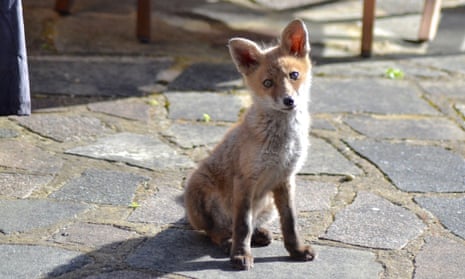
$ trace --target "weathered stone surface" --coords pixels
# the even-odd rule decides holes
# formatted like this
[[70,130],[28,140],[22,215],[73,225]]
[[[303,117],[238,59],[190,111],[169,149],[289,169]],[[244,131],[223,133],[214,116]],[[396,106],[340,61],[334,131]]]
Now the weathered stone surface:
[[173,82],[168,85],[168,90],[175,91],[214,91],[230,89],[242,85],[240,74],[237,71],[233,63],[232,62],[225,64],[212,64],[202,63],[194,64],[185,69]]
[[312,105],[310,108],[311,112],[349,112],[353,113],[360,112],[387,114],[409,114],[438,115],[438,112],[430,106],[426,101],[422,100],[414,85],[406,81],[379,79],[332,79],[315,77],[312,87]]
[[92,169],[87,169],[80,177],[73,179],[65,184],[61,189],[51,195],[51,197],[61,200],[67,200],[88,202],[93,203],[119,205],[129,205],[132,201],[135,190],[142,182],[150,180],[148,178],[130,173]]
[[76,223],[69,226],[62,228],[52,236],[51,240],[58,243],[100,248],[104,246],[108,249],[110,246],[112,250],[115,250],[123,243],[128,240],[138,237],[137,233],[125,230],[109,225],[104,225],[84,223]]
[[19,132],[15,130],[6,128],[0,128],[0,139],[3,138],[14,138],[19,136]]
[[[421,65],[425,67],[431,67],[443,70],[450,72],[465,74],[465,69],[462,67],[465,63],[465,57],[462,55],[451,55],[449,56],[442,56],[439,60],[435,57],[430,57],[418,59],[412,59],[412,62]],[[462,17],[462,13],[457,16]],[[463,8],[461,12],[463,13]]]
[[61,168],[63,163],[61,159],[54,154],[47,152],[24,141],[16,141],[11,139],[8,139],[0,141],[0,166],[15,169],[23,170],[31,173],[44,175],[45,174],[56,174]]
[[72,271],[92,262],[92,259],[78,252],[53,247],[49,247],[28,245],[0,245],[0,254],[2,255],[2,259],[0,262],[0,278],[47,278],[47,276],[57,276]]
[[290,260],[282,242],[276,241],[267,247],[253,249],[252,252],[255,256],[254,267],[250,272],[238,272],[233,270],[229,262],[229,257],[219,248],[215,246],[205,236],[193,231],[165,230],[143,244],[128,257],[127,262],[133,267],[168,272],[195,278],[255,278],[258,274],[264,278],[282,278],[283,274],[291,278],[377,278],[382,269],[381,265],[375,261],[375,257],[372,253],[350,249],[315,246],[318,256],[313,262],[295,262]]
[[456,198],[434,197],[418,197],[414,199],[418,204],[436,216],[444,226],[455,234],[465,239],[465,198]]
[[464,119],[465,117],[465,104],[456,104],[455,107],[460,113]]
[[387,175],[399,189],[411,192],[458,192],[465,191],[465,181],[462,176],[465,172],[465,160],[457,154],[436,146],[421,146],[402,143],[398,143],[394,144],[385,142],[368,140],[347,141],[352,148],[375,164]]
[[166,278],[168,277],[166,277],[158,275],[151,275],[149,274],[136,271],[122,270],[124,271],[116,271],[105,273],[98,274],[86,277],[84,278],[87,279],[138,279],[149,279]]
[[71,219],[88,208],[86,205],[72,202],[58,202],[41,199],[39,200],[0,200],[0,212],[3,212],[0,216],[0,232],[8,234],[16,232],[24,232],[32,229],[46,227],[67,219]]
[[320,182],[316,181],[312,181],[304,177],[298,176],[296,180],[296,201],[295,201],[297,210],[301,212],[308,211],[322,210],[326,210],[330,208],[331,204],[331,200],[337,192],[337,188],[335,184]]
[[141,95],[137,88],[144,85],[153,83],[158,72],[170,66],[173,62],[169,59],[131,58],[87,57],[37,57],[29,60],[30,68],[31,91],[35,92],[51,94],[64,94],[94,96],[134,96]]
[[195,124],[191,123],[187,124],[176,124],[171,125],[169,129],[163,132],[163,135],[167,137],[174,142],[183,148],[191,148],[199,146],[213,145],[221,141],[226,132],[230,128],[223,126],[218,126],[202,124]]
[[386,249],[400,249],[405,246],[408,242],[416,238],[424,230],[425,226],[413,213],[404,208],[397,206],[382,198],[373,194],[366,192],[359,192],[354,202],[342,211],[337,214],[335,220],[324,236],[325,238],[350,244],[368,247]]
[[195,165],[188,157],[179,154],[173,149],[156,138],[144,135],[128,133],[120,133],[105,138],[99,139],[96,143],[81,147],[77,147],[66,151],[66,153],[114,161],[121,161],[133,165],[151,169],[158,169],[189,168]]
[[324,119],[320,119],[314,118],[312,119],[311,128],[314,129],[321,129],[325,130],[336,131],[336,128],[328,121]]
[[311,138],[310,143],[307,160],[305,164],[299,174],[330,174],[353,175],[357,175],[363,172],[336,150],[333,146],[321,139],[317,138]]
[[156,194],[141,202],[139,207],[132,213],[128,219],[131,222],[154,223],[160,226],[169,224],[182,223],[186,223],[184,209],[182,203],[183,199],[181,197],[183,193],[182,191],[171,187],[159,187],[158,191]]
[[426,237],[426,242],[415,259],[415,270],[414,279],[443,279],[441,278],[460,279],[465,278],[465,270],[462,265],[465,261],[465,245],[449,239],[436,237]]
[[146,121],[147,122],[150,117],[150,105],[140,102],[121,100],[116,101],[105,102],[93,103],[88,105],[88,108],[92,111],[99,112],[132,120]]
[[21,125],[41,135],[55,140],[60,142],[86,140],[92,139],[105,133],[109,133],[110,131],[101,121],[93,117],[81,116],[67,116],[56,114],[34,114],[28,117],[15,117],[14,119]]
[[418,84],[424,89],[424,91],[432,95],[441,96],[445,96],[458,98],[463,97],[463,89],[465,86],[465,81],[458,80],[456,81],[422,81]]
[[48,184],[54,177],[50,175],[34,175],[14,173],[0,173],[0,195],[19,198],[26,198],[36,189]]
[[465,139],[465,132],[450,120],[444,118],[404,119],[397,118],[393,119],[380,118],[372,117],[358,116],[356,117],[349,117],[345,119],[346,123],[359,132],[372,138],[391,139],[414,139],[437,140],[460,140]]
[[239,114],[242,107],[242,102],[238,96],[227,94],[191,92],[168,92],[165,94],[169,103],[169,118],[173,119],[198,120],[203,120],[204,114],[208,114],[212,121],[218,121],[237,122]]

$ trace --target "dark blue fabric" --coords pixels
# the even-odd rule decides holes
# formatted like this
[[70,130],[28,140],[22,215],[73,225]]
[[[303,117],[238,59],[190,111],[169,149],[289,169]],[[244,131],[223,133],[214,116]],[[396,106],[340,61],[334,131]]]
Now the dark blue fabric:
[[29,115],[31,111],[30,98],[29,78],[23,20],[21,0],[0,0],[0,115],[9,115],[13,114],[22,115]]

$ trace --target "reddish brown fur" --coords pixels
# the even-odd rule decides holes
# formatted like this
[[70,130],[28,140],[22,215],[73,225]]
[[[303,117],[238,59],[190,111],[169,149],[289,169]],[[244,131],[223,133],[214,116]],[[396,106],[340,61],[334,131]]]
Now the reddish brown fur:
[[[198,168],[189,178],[185,194],[186,213],[190,223],[196,230],[204,230],[213,242],[223,247],[230,252],[231,260],[235,267],[248,270],[253,264],[250,245],[268,245],[271,241],[271,235],[263,226],[273,218],[277,207],[280,216],[285,245],[292,258],[299,260],[313,260],[314,254],[310,246],[303,245],[297,233],[294,203],[295,176],[306,158],[310,118],[308,114],[308,105],[311,80],[311,64],[308,53],[310,49],[306,27],[300,20],[294,20],[286,27],[281,36],[281,44],[275,47],[263,50],[249,40],[237,38],[230,40],[230,51],[233,59],[252,93],[253,103],[240,122],[227,133],[221,143],[213,150],[211,155],[199,164]],[[293,72],[298,72],[298,79],[291,78]]]

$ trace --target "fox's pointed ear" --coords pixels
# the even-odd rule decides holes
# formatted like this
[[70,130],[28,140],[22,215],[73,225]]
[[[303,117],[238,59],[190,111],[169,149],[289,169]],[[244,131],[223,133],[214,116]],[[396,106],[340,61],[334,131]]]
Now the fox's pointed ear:
[[308,33],[307,29],[305,25],[300,19],[291,21],[283,31],[281,37],[281,46],[285,51],[294,56],[303,57],[307,55],[310,51],[310,46],[308,38]]
[[239,72],[243,74],[247,75],[252,72],[258,67],[262,54],[260,48],[253,42],[249,40],[241,38],[234,38],[229,40],[229,50],[232,58]]

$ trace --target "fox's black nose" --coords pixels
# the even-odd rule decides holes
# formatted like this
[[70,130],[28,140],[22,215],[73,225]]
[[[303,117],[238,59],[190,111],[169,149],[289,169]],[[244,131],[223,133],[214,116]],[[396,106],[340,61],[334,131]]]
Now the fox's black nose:
[[294,106],[294,99],[292,97],[288,96],[289,97],[285,97],[283,100],[284,105],[288,107],[290,107]]

